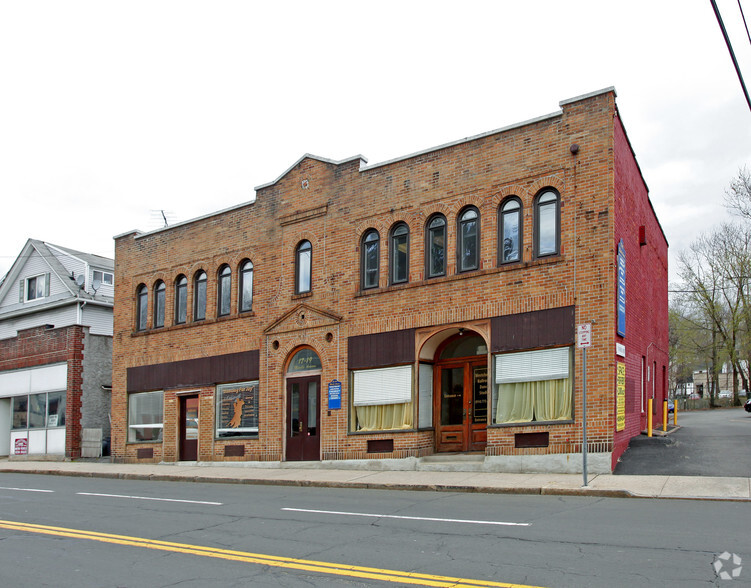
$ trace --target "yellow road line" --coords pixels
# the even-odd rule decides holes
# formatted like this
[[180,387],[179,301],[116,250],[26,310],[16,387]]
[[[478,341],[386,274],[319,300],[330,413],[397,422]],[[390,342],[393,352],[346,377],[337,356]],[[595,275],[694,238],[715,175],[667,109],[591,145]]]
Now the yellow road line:
[[26,532],[97,541],[107,543],[195,555],[319,573],[410,584],[448,588],[457,587],[530,588],[540,588],[526,585],[468,579],[341,564],[230,550],[113,534],[51,526],[0,520],[0,528]]

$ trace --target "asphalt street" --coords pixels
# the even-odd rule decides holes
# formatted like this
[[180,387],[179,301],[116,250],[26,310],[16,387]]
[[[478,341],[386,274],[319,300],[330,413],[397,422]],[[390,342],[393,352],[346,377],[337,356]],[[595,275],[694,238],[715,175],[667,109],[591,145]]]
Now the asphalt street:
[[747,413],[742,407],[697,411],[678,413],[679,429],[664,437],[642,435],[633,439],[617,465],[614,474],[619,475],[661,475],[684,476],[751,477],[751,413]]

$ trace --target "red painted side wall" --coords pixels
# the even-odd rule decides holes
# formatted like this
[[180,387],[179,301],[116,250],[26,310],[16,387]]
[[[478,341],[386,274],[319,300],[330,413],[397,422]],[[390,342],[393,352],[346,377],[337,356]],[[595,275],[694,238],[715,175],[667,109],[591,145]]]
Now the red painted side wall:
[[16,337],[0,340],[0,371],[32,368],[51,364],[67,362],[66,418],[66,457],[76,458],[81,456],[81,404],[83,377],[84,326],[72,326],[56,329],[43,326],[20,331]]
[[[626,414],[625,429],[614,433],[613,467],[628,446],[629,440],[645,430],[647,421],[646,400],[642,411],[642,378],[646,389],[646,396],[654,398],[653,427],[662,421],[662,402],[667,396],[667,384],[665,379],[668,363],[668,244],[649,199],[649,193],[635,159],[622,123],[616,113],[614,124],[614,230],[613,254],[617,255],[618,245],[622,238],[626,254],[626,325],[625,338],[615,334],[615,342],[625,345],[626,357],[615,356],[616,363],[626,363]],[[616,411],[616,371],[613,375],[613,404]],[[640,244],[640,229],[644,226],[645,244]],[[617,294],[614,303],[617,318]],[[615,279],[617,284],[617,259]],[[648,370],[641,369],[644,363]]]

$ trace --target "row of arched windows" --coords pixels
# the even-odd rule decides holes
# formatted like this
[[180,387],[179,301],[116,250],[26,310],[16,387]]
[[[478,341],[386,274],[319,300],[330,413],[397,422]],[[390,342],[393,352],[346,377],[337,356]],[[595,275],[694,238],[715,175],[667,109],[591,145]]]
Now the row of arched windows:
[[[558,254],[560,247],[560,198],[557,192],[549,188],[540,192],[534,200],[533,257],[538,258]],[[501,203],[498,212],[498,265],[522,262],[523,224],[523,204],[517,196],[510,196]],[[475,206],[468,206],[461,210],[457,218],[456,235],[456,254],[457,272],[464,272],[480,269],[480,212]],[[425,226],[425,277],[432,278],[447,275],[447,220],[443,214],[438,213],[429,217]],[[388,285],[404,283],[409,279],[409,255],[410,233],[409,226],[404,222],[397,222],[389,231]],[[380,279],[380,235],[376,229],[369,229],[363,235],[361,243],[361,289],[378,288]]]
[[[217,293],[216,316],[228,316],[232,309],[232,270],[229,265],[222,265],[216,275]],[[245,260],[238,265],[239,282],[238,293],[238,312],[247,312],[252,310],[253,298],[253,263],[249,260]],[[205,271],[200,270],[194,274],[192,281],[193,296],[192,301],[192,321],[201,321],[206,319],[208,277]],[[173,325],[185,324],[188,320],[188,294],[189,280],[181,273],[174,282],[174,310]],[[152,328],[160,328],[166,325],[167,288],[164,281],[159,280],[153,285]],[[148,326],[148,307],[149,289],[144,283],[137,288],[136,305],[136,330],[146,330]]]

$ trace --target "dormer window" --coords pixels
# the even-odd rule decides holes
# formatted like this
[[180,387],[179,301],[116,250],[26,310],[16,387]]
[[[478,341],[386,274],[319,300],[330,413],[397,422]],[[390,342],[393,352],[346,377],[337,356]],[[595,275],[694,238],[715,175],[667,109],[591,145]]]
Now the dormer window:
[[106,272],[95,270],[93,272],[93,282],[99,281],[102,285],[106,285],[110,286],[113,285],[113,274],[109,272]]
[[26,302],[43,298],[49,295],[49,273],[28,278],[20,283],[20,302]]

